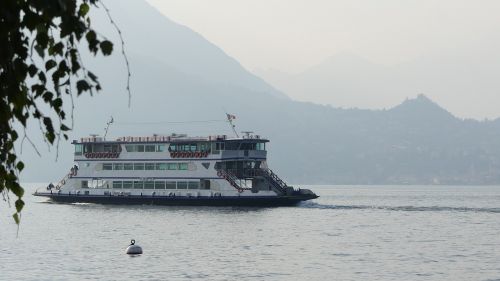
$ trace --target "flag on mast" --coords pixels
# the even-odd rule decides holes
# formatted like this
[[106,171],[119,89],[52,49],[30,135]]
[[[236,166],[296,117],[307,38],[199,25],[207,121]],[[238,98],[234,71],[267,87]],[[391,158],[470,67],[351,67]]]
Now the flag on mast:
[[236,119],[236,116],[231,114],[226,113],[227,117],[227,119],[231,121],[232,120]]

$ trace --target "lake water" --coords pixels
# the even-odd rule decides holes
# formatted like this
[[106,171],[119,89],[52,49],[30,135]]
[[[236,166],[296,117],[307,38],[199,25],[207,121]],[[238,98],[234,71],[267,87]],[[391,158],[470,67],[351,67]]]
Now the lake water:
[[[297,207],[273,208],[114,206],[86,204],[51,204],[40,198],[28,195],[17,239],[17,229],[11,218],[12,209],[8,210],[5,203],[0,204],[0,280],[500,280],[500,187],[387,186],[312,186],[313,190],[322,197]],[[128,257],[124,251],[132,237],[143,247],[144,255],[137,257]],[[29,192],[34,190],[30,184]]]

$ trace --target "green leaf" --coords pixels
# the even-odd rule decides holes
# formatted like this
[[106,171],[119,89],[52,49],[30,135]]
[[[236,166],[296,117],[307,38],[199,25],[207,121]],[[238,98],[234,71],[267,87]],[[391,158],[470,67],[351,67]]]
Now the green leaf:
[[113,43],[107,40],[100,42],[100,47],[103,54],[106,55],[110,55],[112,53],[113,49]]
[[22,171],[24,168],[24,163],[20,161],[20,162],[17,163],[16,168],[20,171]]
[[45,135],[46,139],[48,140],[50,144],[54,144],[53,143],[55,139],[55,135],[54,132],[46,132]]
[[34,77],[38,71],[38,68],[33,64],[31,64],[28,68],[28,72],[30,76],[30,77]]
[[90,86],[87,81],[83,80],[79,80],[76,85],[78,94],[79,96],[82,92],[90,90]]
[[62,132],[63,131],[68,131],[71,129],[64,124],[61,124],[60,128]]
[[13,218],[15,222],[15,223],[19,225],[20,221],[19,215],[20,214],[16,213],[14,215],[13,213]]
[[95,31],[91,30],[86,33],[86,37],[87,41],[89,44],[94,43],[94,42],[96,39],[96,35]]
[[59,111],[59,108],[62,106],[63,102],[61,98],[57,98],[53,100],[52,104],[53,106],[56,110],[57,111]]
[[45,67],[47,71],[51,69],[56,66],[57,66],[57,63],[53,60],[52,59],[48,60],[45,64]]
[[15,201],[15,205],[17,213],[20,213],[23,208],[25,204],[21,199],[19,199]]
[[48,51],[49,55],[53,55],[58,54],[62,56],[63,52],[64,44],[61,42],[59,42],[53,46],[49,47]]
[[82,3],[80,6],[79,11],[79,15],[83,17],[84,16],[88,13],[90,8],[88,4],[86,3]]
[[16,182],[15,182],[11,184],[10,189],[18,198],[21,198],[23,196],[24,192],[23,188]]

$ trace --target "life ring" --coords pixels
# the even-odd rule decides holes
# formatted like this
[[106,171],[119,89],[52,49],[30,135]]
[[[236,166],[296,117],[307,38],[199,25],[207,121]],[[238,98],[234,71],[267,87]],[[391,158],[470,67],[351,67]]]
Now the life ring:
[[239,193],[242,193],[244,190],[240,188],[238,190]]
[[207,157],[209,153],[207,150],[204,154],[204,157]]
[[201,157],[201,153],[200,152],[196,152],[195,156],[196,158],[200,158]]
[[85,157],[88,158],[89,158],[89,153],[85,153]]
[[222,171],[220,169],[217,173],[217,174],[219,177],[223,177]]
[[65,180],[64,179],[61,181],[61,185],[64,185],[65,184]]

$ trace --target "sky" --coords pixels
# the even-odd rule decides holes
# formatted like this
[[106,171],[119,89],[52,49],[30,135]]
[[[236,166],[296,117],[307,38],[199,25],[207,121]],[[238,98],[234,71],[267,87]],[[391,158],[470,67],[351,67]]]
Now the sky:
[[[347,0],[210,0],[147,0],[169,18],[194,30],[218,46],[249,70],[258,73],[263,70],[275,70],[291,74],[300,73],[337,54],[347,52],[357,55],[377,64],[391,66],[413,61],[426,56],[437,56],[451,52],[464,56],[474,56],[478,54],[482,56],[500,58],[497,53],[500,46],[500,1],[486,0],[477,1],[451,0]],[[480,92],[470,93],[474,96],[455,97],[451,100],[434,93],[432,99],[449,104],[442,104],[460,117],[495,118],[500,116],[500,108],[496,109],[492,104],[500,104],[500,92],[496,96],[490,92],[482,97]],[[484,103],[469,110],[464,110],[471,101],[477,99]],[[397,102],[387,97],[387,105]],[[298,98],[306,101],[307,97]]]

